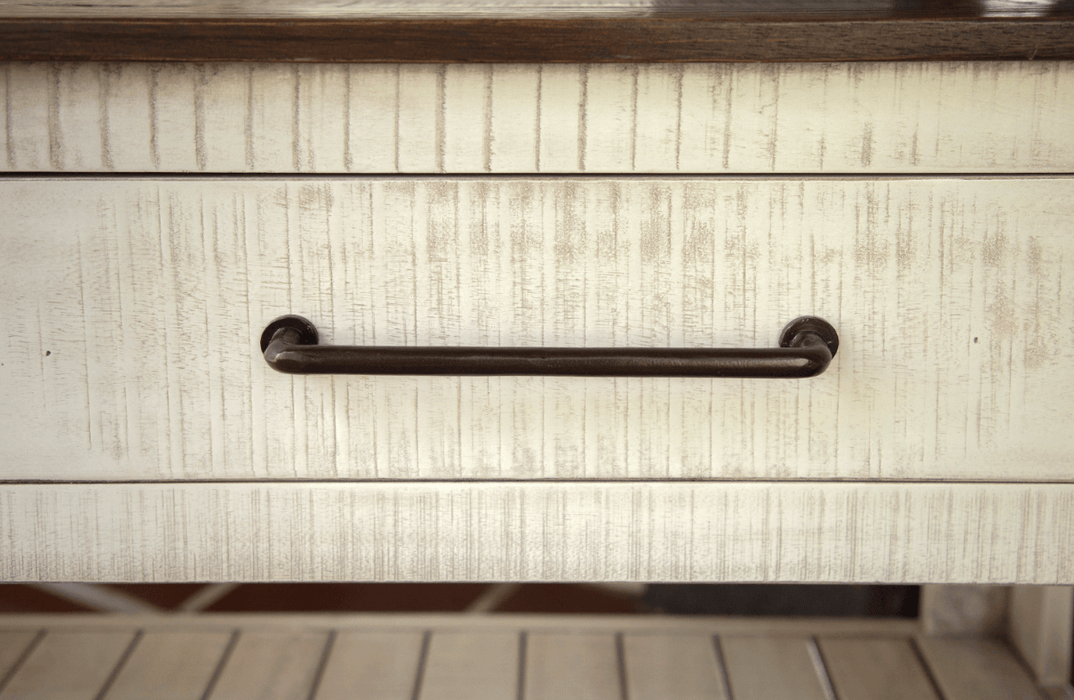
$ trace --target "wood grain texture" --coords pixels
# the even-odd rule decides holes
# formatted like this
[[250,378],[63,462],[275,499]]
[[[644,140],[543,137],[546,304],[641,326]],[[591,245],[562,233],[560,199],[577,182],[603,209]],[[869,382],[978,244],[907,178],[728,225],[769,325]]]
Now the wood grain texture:
[[1040,17],[980,17],[933,18],[853,16],[837,19],[786,16],[729,18],[707,14],[682,16],[674,12],[667,16],[585,17],[464,19],[456,17],[335,19],[130,18],[126,19],[0,18],[0,60],[159,61],[493,62],[606,62],[827,61],[1068,60],[1074,57],[1073,22],[1069,14]]
[[[263,624],[269,620],[253,618],[247,615],[240,624],[244,626],[227,658],[220,660],[223,664],[211,692],[205,700],[293,700],[309,697],[328,641],[328,633],[324,630],[296,629]],[[204,620],[199,614],[195,619]]]
[[305,483],[7,485],[0,488],[0,541],[7,543],[0,574],[4,580],[146,581],[486,581],[967,582],[1068,584],[1074,581],[1074,564],[1067,555],[1074,543],[1074,485],[630,482],[620,483]]
[[921,665],[909,640],[848,638],[820,638],[818,644],[836,695],[840,700],[939,700],[926,671]]
[[135,640],[135,630],[99,632],[59,631],[47,634],[35,648],[0,692],[0,700],[95,700],[103,694],[112,675]]
[[[0,478],[7,480],[308,479],[591,479],[653,478],[1070,481],[1074,475],[1074,337],[1074,236],[1074,179],[781,180],[161,180],[27,180],[0,182],[0,294],[9,341],[0,363],[0,390],[21,400],[0,404]],[[799,315],[819,314],[839,330],[842,346],[826,374],[811,380],[741,380],[287,376],[269,369],[257,344],[265,323],[286,312],[310,317],[327,343],[384,345],[774,347],[781,326]]]
[[9,63],[0,67],[0,131],[6,140],[0,170],[25,172],[526,173],[1001,173],[1074,171],[1074,142],[1068,116],[1074,112],[1074,62],[997,63],[690,65],[421,65]]
[[931,669],[945,700],[1040,700],[1042,695],[1025,669],[1000,641],[988,639],[951,639],[921,638],[918,643],[925,659]]
[[1068,586],[1041,586],[1037,587],[1012,587],[1010,595],[1010,603],[1007,618],[1007,636],[1034,674],[1038,684],[1046,686],[1061,686],[1070,683],[1071,675],[1074,617],[1074,589]]

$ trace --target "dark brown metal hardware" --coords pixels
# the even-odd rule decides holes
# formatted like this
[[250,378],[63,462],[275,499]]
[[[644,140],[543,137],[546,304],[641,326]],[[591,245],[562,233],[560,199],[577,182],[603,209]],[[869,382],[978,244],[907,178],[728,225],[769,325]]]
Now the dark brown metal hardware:
[[433,375],[458,376],[530,375],[535,376],[787,378],[803,378],[819,375],[827,368],[838,348],[838,335],[830,324],[817,317],[800,317],[790,322],[780,333],[779,348],[733,349],[652,348],[561,348],[350,346],[318,345],[318,332],[311,322],[299,316],[289,315],[275,319],[267,326],[261,337],[261,346],[266,362],[278,371],[295,374]]

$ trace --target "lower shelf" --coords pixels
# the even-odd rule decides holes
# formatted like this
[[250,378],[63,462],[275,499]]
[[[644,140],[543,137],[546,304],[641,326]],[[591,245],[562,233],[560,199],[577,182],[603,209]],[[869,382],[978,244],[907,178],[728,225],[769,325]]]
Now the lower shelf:
[[326,700],[354,697],[408,700],[466,699],[688,700],[1042,700],[1041,691],[1006,645],[991,639],[939,639],[919,636],[916,621],[674,617],[439,615],[282,616],[250,615],[185,616],[13,615],[0,619],[0,699],[57,698],[100,700],[143,698]]

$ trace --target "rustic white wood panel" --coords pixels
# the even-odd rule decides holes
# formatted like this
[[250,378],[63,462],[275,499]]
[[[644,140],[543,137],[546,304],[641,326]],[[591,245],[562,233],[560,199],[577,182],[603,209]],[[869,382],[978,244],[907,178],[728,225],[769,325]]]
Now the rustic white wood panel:
[[200,700],[204,697],[210,681],[223,656],[232,635],[224,631],[200,632],[169,632],[155,631],[144,633],[115,678],[107,693],[108,700],[141,700],[147,698],[158,700]]
[[529,483],[239,483],[211,484],[29,484],[0,486],[0,541],[6,542],[0,577],[6,580],[167,581],[197,580],[560,581],[1009,582],[1063,584],[1074,583],[1074,485],[782,483],[719,482]]
[[[232,649],[225,660],[210,694],[205,700],[290,700],[309,697],[329,636],[324,630],[290,629],[261,624],[241,631]],[[241,625],[249,626],[259,620],[246,614]],[[196,620],[215,618],[215,614],[208,616],[195,616]]]
[[418,65],[9,63],[0,68],[1,121],[6,147],[0,170],[28,172],[591,173],[836,173],[1071,172],[1074,168],[1074,137],[1068,118],[1074,111],[1074,62],[904,63],[604,65]]
[[[481,479],[581,478],[888,479],[1071,481],[1074,473],[1074,235],[1074,179],[985,179],[527,180],[9,180],[0,182],[0,296],[8,340],[0,362],[0,391],[19,400],[0,402],[0,479],[63,480],[306,478]],[[328,343],[385,345],[774,347],[781,327],[797,315],[818,314],[838,327],[842,344],[828,372],[812,380],[756,380],[287,376],[268,368],[257,343],[265,323],[286,312],[306,315]]]

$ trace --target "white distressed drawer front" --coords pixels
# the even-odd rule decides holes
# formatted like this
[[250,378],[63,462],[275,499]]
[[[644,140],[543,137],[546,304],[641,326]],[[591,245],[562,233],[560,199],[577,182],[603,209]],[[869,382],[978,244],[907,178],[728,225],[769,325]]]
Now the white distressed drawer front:
[[[662,478],[1070,481],[1074,474],[1074,180],[1061,178],[905,179],[715,179],[419,178],[221,179],[11,179],[0,182],[0,296],[7,339],[0,361],[0,478],[8,480],[339,479],[587,479]],[[259,353],[258,338],[267,321],[286,312],[310,317],[328,343],[395,345],[772,347],[784,322],[802,314],[818,314],[836,325],[843,343],[828,372],[811,380],[750,380],[289,376],[272,372]]]

